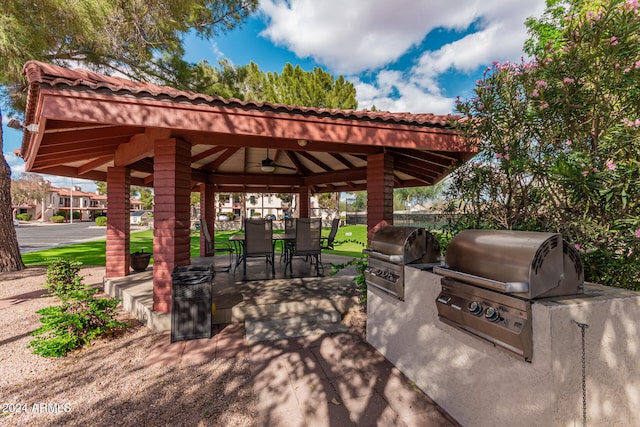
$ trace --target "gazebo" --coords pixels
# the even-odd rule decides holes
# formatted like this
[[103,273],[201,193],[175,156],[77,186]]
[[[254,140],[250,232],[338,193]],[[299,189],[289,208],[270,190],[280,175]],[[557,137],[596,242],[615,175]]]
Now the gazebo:
[[[153,310],[169,313],[171,305],[171,273],[175,266],[189,264],[190,218],[189,200],[192,190],[200,193],[202,218],[213,231],[215,213],[214,196],[216,192],[240,192],[299,193],[299,217],[309,217],[309,196],[314,193],[368,190],[367,225],[370,229],[380,222],[393,223],[393,188],[433,185],[447,175],[451,168],[474,155],[451,126],[455,116],[323,109],[226,99],[103,75],[82,69],[71,69],[29,60],[24,68],[28,89],[24,136],[21,152],[27,171],[108,182],[108,205],[106,278],[129,275],[130,185],[153,187],[155,195],[154,226]],[[205,241],[201,236],[201,255],[205,253]]]

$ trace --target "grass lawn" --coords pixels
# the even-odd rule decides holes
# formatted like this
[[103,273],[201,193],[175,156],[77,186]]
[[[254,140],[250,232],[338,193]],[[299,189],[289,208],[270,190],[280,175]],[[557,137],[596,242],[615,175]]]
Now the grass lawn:
[[[106,243],[104,239],[23,254],[22,259],[26,266],[48,265],[51,259],[58,258],[69,258],[80,262],[86,266],[105,266]],[[362,257],[362,250],[366,245],[366,226],[362,225],[340,227],[334,241],[334,250],[329,250],[322,252],[332,254],[354,257]],[[138,231],[130,234],[130,252],[141,251],[153,253],[153,230]],[[199,232],[191,233],[191,257],[199,257]],[[215,231],[215,240],[221,242],[227,242],[232,235],[242,231]],[[327,236],[331,228],[325,228],[322,236]],[[150,264],[154,262],[152,256]]]

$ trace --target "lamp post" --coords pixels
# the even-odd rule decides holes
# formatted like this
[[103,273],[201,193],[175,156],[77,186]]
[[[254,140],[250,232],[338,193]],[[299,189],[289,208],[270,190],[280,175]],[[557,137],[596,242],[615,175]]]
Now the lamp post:
[[71,178],[70,198],[70,224],[73,224],[73,178]]
[[46,198],[48,195],[48,191],[50,183],[48,180],[46,180],[42,182],[41,181],[42,199],[42,200],[41,223],[44,224],[45,214]]

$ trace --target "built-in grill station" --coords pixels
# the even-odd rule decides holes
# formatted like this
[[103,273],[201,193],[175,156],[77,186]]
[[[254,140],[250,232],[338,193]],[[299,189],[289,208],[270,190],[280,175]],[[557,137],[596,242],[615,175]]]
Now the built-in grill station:
[[559,297],[583,293],[583,268],[578,253],[557,234],[553,233],[489,230],[465,230],[456,235],[448,245],[445,257],[445,266],[435,267],[432,272],[445,277],[441,279],[442,290],[436,300],[439,320],[487,341],[530,363],[533,357],[531,304],[542,298]]
[[369,248],[362,250],[368,257],[368,265],[364,272],[366,283],[382,290],[404,301],[404,266],[408,264],[422,264],[434,266],[437,262],[440,253],[438,242],[433,235],[423,228],[399,226],[382,226],[372,236]]

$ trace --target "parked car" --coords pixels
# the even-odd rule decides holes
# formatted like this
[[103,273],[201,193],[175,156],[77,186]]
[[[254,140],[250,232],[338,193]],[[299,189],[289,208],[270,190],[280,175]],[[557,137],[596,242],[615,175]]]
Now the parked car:
[[228,221],[230,219],[228,215],[224,214],[219,214],[217,218],[218,221]]
[[13,220],[13,224],[15,228],[16,227],[20,225],[19,220],[18,220],[14,218]]
[[276,215],[274,214],[266,214],[264,218],[268,220],[276,220]]

